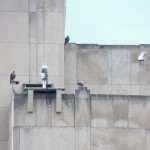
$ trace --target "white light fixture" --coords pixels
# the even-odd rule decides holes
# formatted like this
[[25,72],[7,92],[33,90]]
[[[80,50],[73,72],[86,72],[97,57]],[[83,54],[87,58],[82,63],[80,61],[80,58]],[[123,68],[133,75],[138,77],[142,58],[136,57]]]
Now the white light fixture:
[[146,52],[142,52],[138,57],[138,61],[142,62],[146,61]]
[[46,88],[46,84],[48,84],[48,66],[45,64],[43,64],[41,68],[41,78],[43,82],[43,88]]

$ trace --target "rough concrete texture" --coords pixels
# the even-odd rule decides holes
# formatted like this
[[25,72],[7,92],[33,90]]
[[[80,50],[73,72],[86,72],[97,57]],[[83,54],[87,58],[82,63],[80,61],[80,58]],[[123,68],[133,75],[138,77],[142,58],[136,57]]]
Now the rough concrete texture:
[[134,99],[129,101],[129,127],[134,128],[150,128],[150,121],[149,117],[150,113],[150,100],[149,98],[145,99],[144,97],[141,97],[141,99],[135,100]]
[[113,111],[112,100],[105,100],[107,99],[102,100],[98,100],[95,98],[93,98],[91,102],[91,126],[94,127],[112,127],[113,125]]
[[149,150],[150,148],[150,130],[149,129],[145,131],[146,133],[146,150]]
[[8,142],[6,141],[0,141],[0,150],[8,150]]
[[127,129],[115,129],[111,128],[107,129],[95,128],[91,128],[91,150],[135,150],[133,149],[140,150],[144,150],[145,148],[145,130],[131,129],[133,130]]
[[[133,96],[101,95],[89,94],[89,90],[85,87],[80,87],[76,91],[76,95],[70,94],[63,94],[62,105],[62,113],[56,113],[56,96],[54,92],[53,94],[47,93],[42,93],[44,94],[38,93],[34,93],[33,108],[33,113],[28,113],[27,106],[27,94],[15,95],[14,110],[15,126],[66,126],[89,127],[94,127],[109,128],[113,127],[128,128],[142,128],[150,129],[149,118],[150,97],[146,96]],[[47,103],[46,101],[47,98]]]
[[75,150],[75,129],[72,127],[65,128],[65,127],[58,128],[56,127],[34,127],[30,128],[26,127],[21,127],[20,132],[20,150],[43,150],[41,149],[46,150],[52,149],[55,150]]
[[114,126],[117,127],[123,127],[127,128],[128,126],[128,100],[121,99],[119,100],[113,100],[113,118]]
[[90,145],[91,141],[90,136],[91,132],[90,134],[91,130],[90,127],[77,127],[75,128],[76,138],[75,140],[76,144],[76,150],[90,150]]
[[8,140],[8,133],[9,135],[8,131],[9,133],[8,128],[8,121],[9,119],[8,108],[0,108],[0,140]]
[[62,112],[60,113],[56,113],[56,101],[54,100],[51,102],[53,103],[52,106],[53,104],[52,111],[52,126],[74,126],[74,112],[75,114],[74,106],[75,100],[74,102],[75,98],[74,100],[74,95],[69,95],[65,94],[64,96],[63,94],[62,107]]
[[[25,0],[19,1],[21,0],[13,0],[9,1],[11,0],[7,0],[3,1],[5,0],[0,0],[1,5],[0,6],[0,10],[3,11],[27,11],[28,9],[28,2]],[[29,1],[34,1],[32,0],[31,0]]]
[[[16,80],[20,81],[19,85],[15,86],[16,93],[22,93],[22,84],[27,83],[41,83],[40,74],[41,65],[44,63],[48,64],[49,78],[49,83],[53,84],[57,87],[64,87],[64,29],[65,5],[65,0],[4,0],[0,0],[0,19],[3,20],[0,24],[0,41],[0,79],[1,84],[5,86],[1,89],[0,100],[0,113],[5,106],[7,110],[5,113],[1,113],[0,116],[0,140],[8,140],[8,121],[6,121],[6,117],[8,114],[8,107],[10,106],[11,94],[11,86],[9,83],[10,74],[14,69],[17,75]],[[19,124],[28,125],[25,123],[30,122],[29,125],[33,125],[37,124],[35,119],[36,115],[34,113],[29,116],[25,114],[19,122],[15,121]],[[25,102],[23,106],[18,105],[24,109],[24,112],[26,112]],[[20,112],[22,115],[24,113]],[[3,124],[5,126],[1,126]]]
[[17,127],[13,128],[13,149],[16,150],[20,150],[20,127]]
[[48,94],[47,97],[47,105],[46,102],[46,93],[34,93],[33,113],[27,113],[27,94],[15,95],[14,106],[14,110],[15,126],[13,130],[13,135],[14,139],[13,141],[15,150],[27,150],[30,148],[33,150],[39,150],[43,148],[47,150],[50,148],[58,150],[58,149],[87,150],[103,150],[107,149],[112,150],[116,149],[123,150],[149,150],[149,144],[150,136],[149,131],[150,127],[149,122],[149,108],[150,96],[137,96],[115,95],[102,95],[90,94],[90,91],[85,87],[79,87],[74,94],[63,94],[62,99],[62,113],[56,113],[56,97],[55,93]]
[[[33,106],[33,113],[28,113],[27,106],[27,94],[17,95],[15,95],[14,108],[15,127],[16,126],[74,126],[74,95],[63,95],[62,104],[62,113],[56,113],[56,98],[55,94],[47,94],[47,96],[44,92],[44,94],[36,94],[34,95]],[[46,100],[47,98],[47,102]]]
[[[65,76],[65,80],[66,92],[71,93],[71,89],[68,89],[69,86],[73,86],[77,85],[74,83],[78,77],[86,86],[90,89],[93,94],[108,94],[131,95],[149,95],[150,93],[148,89],[144,92],[144,87],[143,85],[145,81],[148,87],[150,83],[148,76],[150,74],[149,63],[150,65],[150,60],[147,58],[146,67],[146,80],[144,74],[144,65],[138,62],[138,57],[142,51],[146,51],[148,57],[150,53],[149,50],[150,45],[108,45],[86,44],[67,44],[65,47],[65,69],[66,73]],[[72,89],[72,93],[75,91]]]
[[90,124],[90,110],[89,112],[90,106],[90,91],[85,87],[79,87],[77,91],[76,89],[75,100],[75,126],[79,126],[83,127],[88,126],[89,128]]

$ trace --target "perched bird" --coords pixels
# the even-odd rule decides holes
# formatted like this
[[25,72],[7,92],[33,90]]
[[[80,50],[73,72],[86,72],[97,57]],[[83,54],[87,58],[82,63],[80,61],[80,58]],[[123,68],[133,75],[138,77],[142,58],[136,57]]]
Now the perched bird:
[[70,39],[68,35],[65,39],[65,43],[63,44],[68,44]]
[[77,85],[82,87],[83,86],[85,85],[80,81],[79,82],[79,78],[77,81]]
[[15,71],[13,71],[10,75],[10,85],[12,82],[12,80],[13,82],[16,76]]

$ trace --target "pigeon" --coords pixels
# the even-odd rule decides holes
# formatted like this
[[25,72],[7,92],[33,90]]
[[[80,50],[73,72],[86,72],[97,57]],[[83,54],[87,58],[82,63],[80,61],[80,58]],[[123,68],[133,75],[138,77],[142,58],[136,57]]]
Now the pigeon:
[[77,81],[77,85],[82,87],[83,86],[85,85],[80,81],[79,82],[79,78]]
[[65,43],[63,44],[68,44],[70,39],[68,35],[65,39]]
[[13,82],[16,76],[15,71],[13,71],[10,75],[10,85],[12,82],[12,80]]

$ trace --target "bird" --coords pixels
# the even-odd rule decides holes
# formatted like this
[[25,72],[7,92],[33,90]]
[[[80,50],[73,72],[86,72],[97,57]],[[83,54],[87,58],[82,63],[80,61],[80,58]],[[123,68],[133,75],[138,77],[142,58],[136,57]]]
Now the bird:
[[79,80],[78,78],[77,81],[77,85],[82,87],[83,86],[85,85],[80,81]]
[[16,76],[15,71],[13,71],[10,75],[10,85],[12,82],[12,80],[13,82]]
[[68,44],[70,39],[68,35],[65,39],[65,43],[63,44]]

